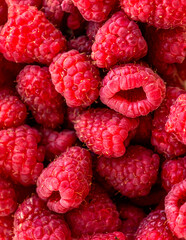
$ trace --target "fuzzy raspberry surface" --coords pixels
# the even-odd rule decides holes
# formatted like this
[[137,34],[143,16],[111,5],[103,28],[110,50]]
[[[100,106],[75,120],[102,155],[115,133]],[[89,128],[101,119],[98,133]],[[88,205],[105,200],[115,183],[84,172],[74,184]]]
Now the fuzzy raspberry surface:
[[46,127],[54,128],[58,126],[63,123],[64,117],[64,101],[61,95],[56,91],[54,86],[52,83],[51,77],[49,72],[48,67],[42,67],[35,65],[27,65],[18,75],[16,79],[17,83],[16,88],[22,99],[30,109],[37,123],[41,124]]
[[0,17],[1,15],[0,20],[0,26],[6,23],[7,19],[8,8],[6,3],[5,0],[0,0]]
[[185,16],[186,9],[186,5],[184,1],[177,1],[149,0],[143,1],[145,0],[120,0],[120,2],[121,6],[128,16],[132,19],[136,21],[145,22],[156,27],[157,28],[161,28],[165,29],[172,28],[180,26],[181,27],[185,27],[186,25],[186,14]]
[[88,55],[90,55],[91,54],[92,40],[88,40],[90,39],[85,35],[81,35],[83,36],[79,36],[78,38],[72,39],[69,41],[68,42],[68,49],[70,50],[74,49],[80,52],[80,53],[84,53]]
[[0,51],[4,56],[7,60],[16,62],[29,63],[37,62],[45,64],[51,64],[52,60],[60,51],[64,51],[66,48],[66,41],[61,32],[54,27],[46,18],[44,14],[35,7],[26,5],[14,5],[9,7],[8,12],[8,21],[3,27],[1,31],[0,38]]
[[145,39],[144,39],[138,26],[134,21],[129,20],[125,13],[122,11],[120,11],[115,13],[104,23],[102,27],[99,28],[95,37],[95,41],[92,46],[92,52],[91,56],[94,61],[99,68],[109,68],[117,63],[123,63],[137,60],[145,56],[147,52],[147,45]]
[[138,119],[130,119],[110,109],[104,108],[100,108],[94,109],[90,109],[83,112],[80,116],[76,118],[76,121],[74,126],[77,135],[80,140],[81,141],[86,144],[88,148],[97,154],[102,155],[109,157],[121,157],[125,152],[125,147],[128,146],[131,139],[135,134],[135,130],[139,123]]
[[14,181],[20,183],[25,186],[31,185],[35,184],[37,179],[41,172],[43,168],[44,152],[44,148],[40,144],[41,139],[38,131],[35,129],[27,125],[23,125],[13,128],[9,128],[6,130],[0,130],[0,166],[4,173],[11,177]]
[[150,112],[158,108],[163,100],[165,96],[166,87],[163,80],[155,73],[149,67],[138,64],[133,64],[129,64],[117,66],[110,70],[103,80],[101,89],[100,90],[100,100],[109,107],[122,114],[128,117],[133,118],[146,115]]
[[64,213],[78,207],[89,193],[90,189],[92,174],[91,154],[87,150],[80,147],[71,147],[65,152],[61,155],[53,162],[48,165],[42,172],[38,179],[37,184],[37,192],[39,197],[47,202],[48,208],[53,211],[59,213]]
[[5,240],[12,240],[13,236],[13,222],[14,218],[11,216],[7,216],[5,217],[0,217],[0,239]]
[[119,240],[126,240],[125,235],[121,232],[115,232],[111,233],[106,233],[104,234],[100,233],[92,235],[86,236],[79,237],[81,238],[78,240],[116,240],[114,239]]
[[91,235],[97,233],[103,233],[117,231],[122,221],[119,218],[119,214],[117,210],[115,205],[109,197],[105,190],[97,184],[93,184],[90,192],[86,199],[82,203],[78,208],[74,209],[66,214],[66,218],[72,233],[72,237],[79,237],[82,235],[87,234]]
[[26,5],[35,6],[39,9],[41,6],[42,0],[5,0],[8,6],[10,6],[15,4]]

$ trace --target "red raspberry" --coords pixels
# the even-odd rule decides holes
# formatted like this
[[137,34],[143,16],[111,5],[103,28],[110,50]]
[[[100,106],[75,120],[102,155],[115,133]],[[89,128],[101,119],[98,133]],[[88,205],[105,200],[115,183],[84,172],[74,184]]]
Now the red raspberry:
[[7,19],[7,14],[8,10],[7,5],[5,1],[6,0],[0,0],[0,17],[1,15],[0,20],[0,26],[6,23]]
[[64,12],[72,13],[77,10],[75,10],[76,8],[73,3],[72,0],[63,0],[61,4],[61,7]]
[[123,195],[132,198],[140,196],[144,196],[148,194],[152,186],[156,181],[158,172],[159,164],[159,156],[152,151],[141,146],[135,145],[137,146],[129,146],[126,152],[123,157],[108,159],[110,158],[102,157],[98,158],[97,166],[97,170],[100,175],[105,178],[108,183],[110,184],[118,191]]
[[128,19],[124,12],[120,11],[114,14],[113,14],[111,18],[105,22],[103,26],[99,29],[95,37],[95,41],[92,47],[92,59],[96,61],[96,65],[101,68],[109,68],[119,62],[128,62],[139,59],[145,56],[147,52],[147,45],[144,39],[138,26],[135,22]]
[[186,5],[184,1],[166,1],[166,2],[162,0],[146,0],[148,1],[140,0],[120,0],[121,6],[130,18],[136,21],[137,21],[145,22],[156,27],[157,28],[165,28],[163,29],[173,28],[179,26],[183,27],[186,26],[186,14],[185,16],[186,9]]
[[171,189],[173,185],[182,181],[186,178],[186,155],[185,157],[171,160],[164,162],[163,167],[162,165],[162,170],[161,174],[162,184],[164,188],[167,192]]
[[23,124],[26,118],[27,114],[27,110],[25,105],[14,92],[12,89],[7,89],[0,89],[0,129],[6,128],[19,126],[19,125]]
[[166,96],[160,107],[154,112],[153,127],[152,132],[151,143],[155,148],[158,152],[164,155],[169,158],[174,158],[175,156],[179,156],[186,153],[186,146],[179,142],[173,134],[165,131],[165,124],[168,118],[168,116],[170,112],[170,108],[176,100],[179,95],[183,93],[185,93],[186,92],[178,88],[172,87],[168,87],[166,92]]
[[180,95],[170,109],[170,113],[168,117],[168,119],[165,125],[165,130],[170,133],[174,134],[174,135],[178,140],[179,141],[186,145],[186,93]]
[[115,4],[116,0],[92,0],[83,1],[79,0],[72,0],[75,6],[77,7],[84,19],[88,21],[101,22],[107,19],[108,16]]
[[0,239],[3,240],[12,240],[13,238],[13,222],[14,218],[11,216],[7,216],[9,217],[0,217]]
[[121,232],[114,232],[112,233],[103,233],[105,234],[100,233],[92,235],[86,235],[79,238],[79,240],[126,240],[125,235]]
[[9,215],[15,211],[17,207],[17,201],[15,191],[12,184],[9,180],[5,179],[0,176],[0,217],[8,216]]
[[125,147],[128,146],[131,139],[135,133],[135,129],[138,125],[139,122],[138,119],[129,119],[114,111],[109,109],[103,108],[93,109],[93,108],[84,112],[78,117],[76,118],[76,122],[74,126],[77,135],[80,140],[85,143],[90,150],[97,154],[103,155],[109,157],[121,157],[125,152]]
[[167,221],[172,232],[179,238],[186,238],[186,191],[186,179],[174,185],[168,194],[165,198],[165,212],[167,217]]
[[14,240],[35,240],[42,239],[40,240],[51,239],[58,239],[71,240],[71,234],[69,229],[62,215],[58,215],[53,213],[46,209],[44,202],[35,195],[30,198],[26,199],[18,208],[15,214],[14,219],[14,231],[15,235]]
[[173,235],[169,228],[164,210],[159,210],[151,212],[142,222],[141,222],[136,234],[136,240],[175,240],[178,239],[174,236]]
[[89,235],[97,233],[103,233],[117,231],[119,227],[121,222],[119,218],[119,214],[114,204],[111,200],[106,192],[97,184],[93,184],[90,192],[86,199],[82,203],[78,208],[74,209],[66,214],[66,218],[70,228],[73,236],[76,237],[81,236],[85,234],[89,234]]
[[41,172],[43,168],[44,152],[44,148],[41,146],[39,146],[40,138],[39,132],[35,129],[27,125],[22,125],[16,128],[10,128],[6,130],[0,130],[0,166],[5,173],[10,176],[13,180],[22,184],[26,186],[30,185],[35,184],[37,179]]
[[56,90],[63,95],[66,100],[67,105],[70,107],[77,107],[79,106],[86,107],[90,105],[97,99],[99,95],[99,91],[98,89],[101,79],[99,75],[99,70],[94,66],[86,55],[78,52],[77,50],[71,50],[65,53],[60,54],[55,58],[49,68],[51,75],[53,84],[55,85]]
[[68,42],[68,48],[69,50],[74,49],[80,52],[80,53],[84,53],[88,55],[90,55],[91,51],[92,43],[92,41],[88,39],[88,37],[84,35],[80,36],[78,38],[72,39],[69,41]]
[[103,22],[93,22],[89,21],[91,22],[87,22],[86,34],[90,40],[94,41],[96,35],[98,30],[99,30],[99,29],[103,24]]
[[57,93],[52,83],[50,74],[48,68],[46,67],[41,68],[40,66],[32,65],[27,65],[19,74],[17,77],[17,90],[21,97],[23,101],[27,104],[33,115],[36,121],[46,127],[54,128],[63,123],[64,115],[63,99],[61,95]]
[[165,96],[165,90],[166,90],[164,82],[161,78],[148,67],[137,64],[125,64],[127,65],[117,66],[110,70],[103,80],[101,89],[100,90],[100,97],[101,101],[109,107],[122,114],[128,117],[134,118],[142,115],[146,115],[150,112],[158,108],[163,100]]
[[66,115],[67,120],[67,124],[70,129],[73,129],[74,127],[75,121],[76,123],[76,119],[84,110],[85,109],[81,107],[71,108],[67,107],[67,117]]
[[75,10],[68,15],[67,20],[67,27],[72,30],[75,30],[79,29],[77,30],[81,29],[82,25],[83,26],[84,19],[83,18],[77,9],[76,7]]
[[35,6],[38,8],[40,8],[42,1],[43,0],[5,0],[8,6],[10,6],[14,4],[26,5]]
[[58,213],[64,213],[74,208],[78,207],[88,194],[90,189],[92,175],[91,160],[91,156],[89,152],[85,149],[78,147],[70,147],[66,152],[61,155],[53,162],[48,165],[43,171],[38,179],[37,184],[37,192],[40,198],[46,201],[49,208],[51,210]]
[[66,129],[61,131],[62,132],[58,132],[51,129],[42,129],[41,131],[42,139],[41,143],[45,148],[45,158],[49,159],[47,160],[52,160],[56,157],[54,156],[59,156],[61,153],[67,151],[65,150],[75,144],[77,138],[75,132],[76,131]]
[[11,61],[18,62],[31,63],[36,61],[45,64],[50,64],[53,58],[57,55],[59,51],[64,51],[66,47],[66,41],[61,32],[54,27],[46,18],[44,14],[40,11],[38,11],[36,7],[32,6],[24,5],[14,5],[9,7],[8,16],[8,22],[6,23],[1,31],[0,38],[0,51],[6,59]]

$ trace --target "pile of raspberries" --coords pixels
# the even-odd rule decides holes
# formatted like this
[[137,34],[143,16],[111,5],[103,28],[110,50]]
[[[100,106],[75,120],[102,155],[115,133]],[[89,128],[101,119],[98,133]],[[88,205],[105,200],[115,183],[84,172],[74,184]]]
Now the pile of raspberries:
[[0,240],[186,240],[186,54],[186,4],[185,0],[13,0],[0,0]]

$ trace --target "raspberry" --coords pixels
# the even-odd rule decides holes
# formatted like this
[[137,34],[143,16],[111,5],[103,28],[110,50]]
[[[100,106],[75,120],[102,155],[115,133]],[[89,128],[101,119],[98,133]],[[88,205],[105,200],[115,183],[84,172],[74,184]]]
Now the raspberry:
[[75,10],[68,15],[67,20],[67,27],[72,30],[78,30],[76,29],[80,30],[84,21],[83,17],[81,15],[77,9],[76,7]]
[[166,212],[167,221],[172,232],[179,238],[186,238],[186,230],[185,226],[186,222],[186,179],[174,185],[168,194],[165,198],[165,214]]
[[125,64],[127,65],[117,66],[110,70],[103,80],[101,89],[100,90],[100,100],[109,107],[122,114],[128,117],[134,118],[142,115],[146,115],[150,112],[158,108],[163,100],[165,96],[165,85],[162,79],[148,67],[137,64]]
[[66,115],[68,127],[71,129],[75,128],[74,127],[75,121],[76,123],[76,119],[84,110],[85,109],[81,107],[71,108],[67,107],[67,117]]
[[118,191],[123,195],[132,198],[140,196],[144,196],[148,194],[152,186],[156,181],[158,172],[159,164],[159,156],[152,151],[143,147],[138,145],[134,146],[130,145],[127,149],[126,153],[122,157],[118,158],[114,158],[110,159],[105,157],[99,157],[97,164],[97,170],[100,175],[105,178],[108,183],[110,184]]
[[87,234],[91,235],[97,233],[103,233],[117,231],[119,227],[121,222],[119,218],[119,214],[114,204],[111,200],[106,192],[97,184],[93,184],[90,192],[86,199],[82,203],[78,208],[74,209],[66,214],[66,218],[72,233],[73,237],[83,236],[81,235]]
[[163,0],[157,0],[159,1],[153,0],[146,0],[148,1],[140,0],[120,0],[120,2],[121,6],[128,16],[132,19],[136,21],[146,22],[147,23],[156,27],[157,28],[161,28],[165,29],[177,27],[177,26],[184,27],[186,26],[186,16],[185,14],[186,10],[186,6],[184,1],[168,1],[164,2]]
[[0,175],[0,217],[8,216],[9,215],[15,211],[17,207],[17,202],[16,198],[15,191],[12,184],[9,180],[3,179]]
[[0,89],[0,129],[6,128],[19,126],[19,125],[23,124],[26,118],[27,114],[27,110],[25,105],[21,101],[18,96],[17,97],[12,89],[4,88],[6,89]]
[[77,10],[75,10],[76,8],[73,3],[72,0],[63,0],[61,4],[61,7],[64,12],[72,13]]
[[95,0],[91,1],[91,0],[84,1],[78,0],[72,0],[75,6],[77,7],[84,19],[88,21],[101,22],[107,19],[108,16],[115,4],[116,0],[98,0],[100,1]]
[[48,165],[43,171],[39,177],[37,183],[37,192],[40,198],[46,201],[49,208],[51,210],[58,213],[64,213],[74,208],[78,207],[88,194],[90,189],[92,175],[91,160],[91,156],[89,152],[85,149],[78,147],[70,147],[65,153],[61,155],[53,162]]
[[1,15],[0,20],[0,26],[6,23],[7,19],[7,14],[8,10],[7,5],[5,1],[6,0],[0,0],[0,17]]
[[52,77],[52,81],[55,86],[56,91],[63,95],[66,100],[67,105],[70,107],[77,107],[79,106],[86,107],[90,105],[98,98],[99,94],[99,89],[98,91],[99,83],[101,80],[98,69],[94,66],[86,55],[81,53],[81,54],[76,50],[71,50],[65,53],[60,54],[55,58],[49,68]]
[[186,178],[186,157],[182,157],[184,158],[172,159],[174,160],[169,160],[165,162],[164,163],[162,167],[161,177],[162,181],[162,184],[164,188],[167,192],[171,189],[173,185],[180,182]]
[[103,22],[93,22],[89,21],[91,22],[87,22],[87,25],[86,34],[90,40],[94,41],[96,35],[98,30],[99,30],[99,29],[103,24]]
[[27,65],[19,74],[17,77],[17,90],[21,97],[23,101],[27,104],[33,115],[36,121],[46,127],[54,128],[63,123],[64,115],[63,99],[60,94],[56,92],[51,80],[51,77],[48,68],[46,67],[41,68],[40,66],[32,65]]
[[74,126],[77,135],[80,140],[85,143],[90,150],[97,154],[103,155],[109,157],[121,157],[125,152],[125,147],[129,145],[130,140],[134,135],[135,128],[138,126],[138,119],[129,119],[114,111],[109,109],[103,108],[93,109],[93,108],[84,112],[78,117],[76,118],[76,122]]
[[0,239],[3,240],[12,240],[13,238],[13,222],[14,218],[11,216],[7,216],[9,217],[0,217]]
[[170,112],[170,108],[176,100],[179,95],[183,93],[185,93],[186,92],[178,88],[172,87],[168,87],[166,92],[166,96],[160,107],[154,112],[153,125],[152,131],[151,144],[155,147],[156,151],[164,155],[169,158],[174,158],[174,157],[182,155],[186,153],[186,146],[179,142],[173,134],[165,131],[165,124],[168,118],[168,116]]
[[40,8],[42,1],[43,0],[5,0],[8,6],[10,6],[14,4],[26,5],[35,6],[38,8]]
[[111,18],[106,21],[103,25],[97,32],[95,37],[95,41],[92,46],[92,59],[95,60],[97,66],[101,68],[109,68],[119,62],[119,63],[128,62],[139,59],[145,56],[147,52],[147,45],[137,24],[134,22],[128,19],[124,12],[120,11],[114,14],[113,14]]
[[37,179],[41,172],[43,168],[44,152],[44,148],[41,146],[39,146],[40,138],[39,134],[37,130],[27,125],[22,125],[16,128],[10,128],[6,130],[0,130],[0,166],[4,172],[12,178],[16,182],[18,182],[25,186],[35,184]]
[[68,42],[68,48],[69,50],[74,49],[80,52],[80,53],[84,53],[83,52],[88,55],[90,55],[91,51],[92,43],[92,41],[88,39],[88,37],[84,35],[80,36],[78,38],[72,39]]
[[32,6],[24,5],[14,5],[9,7],[8,16],[8,21],[4,26],[1,31],[0,38],[0,51],[6,59],[10,61],[28,63],[37,62],[45,64],[50,64],[53,58],[57,55],[59,51],[64,51],[66,47],[66,41],[61,32],[54,27],[46,18],[44,14],[40,11],[38,11],[36,7]]
[[42,239],[40,240],[51,239],[58,239],[71,240],[71,234],[69,229],[62,215],[53,214],[53,213],[46,209],[45,203],[34,194],[32,197],[25,200],[18,208],[15,214],[14,219],[14,231],[15,235],[14,240],[35,240]]
[[175,238],[169,228],[164,210],[158,210],[152,212],[141,222],[136,234],[136,240],[175,240],[178,238]]
[[81,240],[126,240],[125,235],[121,232],[114,232],[112,233],[106,233],[104,234],[100,233],[89,236],[83,236],[78,239]]
[[44,147],[45,145],[45,158],[49,160],[52,160],[56,157],[54,156],[59,156],[61,153],[67,151],[65,150],[75,144],[77,138],[75,132],[72,130],[65,129],[60,132],[54,131],[51,129],[44,129],[42,130],[41,131],[42,139],[41,143]]

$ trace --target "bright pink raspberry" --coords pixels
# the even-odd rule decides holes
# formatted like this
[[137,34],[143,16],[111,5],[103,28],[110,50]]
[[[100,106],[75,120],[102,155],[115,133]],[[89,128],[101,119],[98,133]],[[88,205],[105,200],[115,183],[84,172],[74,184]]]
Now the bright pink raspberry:
[[66,214],[66,218],[70,228],[72,232],[72,236],[77,237],[87,234],[91,235],[97,233],[103,233],[117,231],[120,225],[121,221],[119,218],[119,214],[117,210],[115,205],[109,197],[107,193],[97,184],[93,184],[90,192],[86,199],[82,203],[78,208],[74,209]]
[[186,238],[186,191],[186,179],[184,179],[184,180],[174,185],[168,194],[165,198],[165,211],[167,219],[167,221],[172,232],[179,238]]
[[182,181],[186,178],[186,157],[182,157],[184,158],[181,158],[169,160],[165,162],[164,163],[162,167],[161,177],[162,181],[162,185],[167,192],[177,183],[181,182]]
[[84,19],[88,21],[101,22],[107,19],[108,16],[115,4],[116,0],[98,0],[100,1],[94,0],[89,0],[85,1],[79,0],[72,0],[75,6],[77,7]]
[[51,64],[52,60],[60,51],[64,51],[66,47],[66,41],[61,32],[54,27],[46,18],[44,14],[35,7],[26,5],[14,5],[9,7],[8,16],[8,21],[4,26],[1,31],[0,38],[0,51],[6,59],[10,61],[28,63],[37,62],[45,64]]
[[5,0],[0,0],[0,17],[1,15],[0,20],[0,26],[6,23],[7,19],[8,8],[6,3]]
[[79,240],[126,240],[125,235],[121,232],[114,232],[112,233],[101,233],[90,235],[86,235],[79,238]]
[[15,181],[20,183],[25,186],[31,185],[35,184],[37,179],[41,172],[43,168],[44,152],[44,147],[40,146],[40,142],[41,138],[37,130],[27,125],[22,125],[15,128],[9,128],[6,130],[0,130],[0,165],[1,169]]
[[14,220],[13,216],[8,216],[6,217],[0,217],[0,239],[3,240],[12,240],[13,236],[13,220]]
[[92,174],[91,154],[87,150],[80,147],[72,147],[62,154],[53,162],[48,165],[43,171],[38,179],[37,184],[37,192],[40,198],[47,201],[47,205],[49,209],[55,212],[60,213],[64,213],[70,210],[79,206],[88,194],[90,189]]
[[163,80],[155,73],[149,67],[138,64],[131,63],[125,65],[117,66],[110,70],[103,80],[101,89],[100,90],[100,100],[109,107],[122,114],[128,117],[133,118],[146,115],[150,112],[158,108],[163,100],[165,96],[165,92],[166,88]]
[[74,49],[80,52],[80,53],[84,53],[88,55],[90,55],[91,52],[92,42],[87,36],[83,35],[81,36],[77,37],[79,38],[72,39],[68,41],[68,49],[70,50]]
[[110,159],[111,158],[102,157],[98,158],[97,166],[97,170],[100,175],[105,178],[108,183],[110,184],[118,191],[123,195],[131,198],[148,195],[152,186],[156,182],[159,166],[159,156],[152,151],[141,146],[137,145],[134,146],[130,145],[127,149],[126,153],[122,157],[118,158],[114,158]]
[[167,221],[166,215],[164,210],[158,210],[150,213],[146,218],[142,220],[136,234],[136,240],[176,240],[178,239],[174,236],[169,228]]
[[99,30],[99,29],[103,24],[103,22],[95,22],[89,21],[88,23],[87,21],[86,34],[90,40],[94,41],[96,35],[98,30]]
[[184,27],[186,26],[186,14],[185,16],[186,9],[186,5],[184,1],[179,1],[181,0],[176,1],[150,0],[143,1],[145,0],[120,0],[121,6],[128,16],[132,19],[136,21],[146,22],[147,23],[156,27],[157,28],[163,28],[165,29],[177,27],[177,26]]
[[88,148],[92,151],[97,154],[102,155],[109,157],[121,157],[125,152],[126,148],[129,144],[132,137],[134,136],[136,127],[137,127],[139,122],[138,119],[130,119],[110,109],[104,108],[99,108],[95,109],[91,108],[83,112],[80,116],[76,118],[76,121],[74,126],[77,135],[80,140],[81,141],[86,144]]
[[98,98],[99,94],[99,90],[98,90],[101,79],[99,74],[99,70],[93,65],[88,57],[84,54],[80,53],[76,50],[72,50],[58,55],[53,61],[49,68],[52,77],[52,81],[55,86],[56,91],[60,93],[65,98],[66,102],[69,107],[77,107],[79,106],[86,107],[90,105]]
[[174,104],[172,105],[170,109],[170,113],[168,117],[168,119],[165,125],[165,130],[170,133],[171,133],[181,142],[185,145],[186,145],[186,92],[185,94],[181,94],[176,100]]
[[168,118],[170,112],[170,108],[176,100],[180,94],[186,93],[185,92],[185,91],[181,89],[174,87],[168,87],[166,91],[166,96],[160,107],[154,112],[153,124],[151,140],[151,144],[155,147],[156,151],[164,155],[169,158],[174,158],[174,157],[182,155],[186,153],[186,146],[177,140],[177,138],[171,133],[166,132],[165,129],[165,125]]
[[43,0],[5,0],[8,6],[10,6],[14,4],[26,5],[35,6],[38,8],[40,8],[42,1]]
[[96,65],[100,68],[109,68],[117,63],[123,63],[132,61],[137,60],[145,56],[147,52],[147,45],[144,39],[138,26],[135,22],[128,19],[126,15],[122,10],[112,15],[112,17],[108,19],[98,31],[95,37],[95,41],[92,46],[92,59],[95,60]]
[[54,128],[58,126],[63,123],[64,117],[64,108],[63,104],[64,102],[62,96],[56,91],[54,86],[51,80],[51,77],[49,72],[48,67],[42,67],[34,65],[27,65],[18,75],[16,79],[17,83],[16,88],[22,99],[28,106],[32,113],[36,121],[40,124],[44,125],[45,127],[49,127]]
[[54,156],[59,156],[60,154],[64,152],[70,147],[76,143],[77,137],[75,133],[75,131],[66,129],[59,132],[55,131],[51,129],[43,129],[41,131],[40,130],[42,138],[41,143],[45,148],[45,158],[48,160],[52,160],[56,157]]
[[25,105],[14,92],[13,89],[3,88],[5,89],[0,89],[0,129],[19,126],[19,125],[23,124],[27,116],[27,110]]
[[15,191],[11,182],[7,179],[5,179],[0,176],[0,217],[8,216],[9,215],[15,211],[17,207],[17,201]]
[[53,213],[47,209],[44,202],[35,195],[25,200],[18,208],[15,214],[14,219],[14,232],[15,236],[14,236],[13,240],[36,240],[40,239],[42,240],[51,239],[71,240],[71,235],[70,230],[65,221],[62,215],[58,215]]

